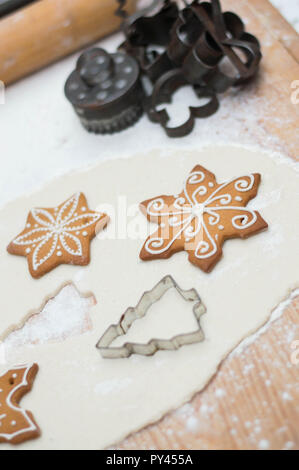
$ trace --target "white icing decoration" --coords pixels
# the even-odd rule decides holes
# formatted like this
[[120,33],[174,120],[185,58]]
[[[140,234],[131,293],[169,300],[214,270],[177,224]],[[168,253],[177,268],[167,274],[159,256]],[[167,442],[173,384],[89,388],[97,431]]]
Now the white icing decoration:
[[254,175],[248,175],[249,179],[250,177],[250,182],[248,183],[249,182],[245,179],[238,179],[235,183],[235,189],[241,192],[245,192],[251,190],[254,184]]
[[[200,240],[197,245],[194,254],[199,259],[204,259],[213,256],[217,251],[217,246],[218,234],[215,235],[215,240],[210,234],[203,217],[204,214],[209,214],[208,221],[209,225],[213,226],[220,223],[221,217],[221,211],[226,210],[239,211],[238,215],[232,217],[231,222],[234,228],[241,230],[246,229],[255,223],[257,219],[256,213],[247,208],[235,206],[229,206],[232,202],[232,197],[230,193],[219,194],[225,187],[234,182],[234,188],[242,193],[252,189],[255,180],[253,175],[251,175],[227,182],[222,184],[207,197],[205,201],[198,202],[197,196],[205,196],[208,192],[207,186],[211,187],[215,185],[210,182],[204,183],[205,178],[205,174],[200,171],[195,171],[188,176],[184,186],[184,197],[180,196],[176,196],[173,205],[176,210],[170,212],[162,197],[152,200],[147,207],[147,215],[154,217],[161,216],[169,217],[168,223],[170,227],[179,227],[178,232],[168,241],[167,245],[163,246],[165,242],[164,237],[150,237],[145,244],[145,248],[147,252],[154,255],[158,255],[166,252],[173,244],[178,239],[183,235],[188,242],[194,238],[202,231],[205,236],[205,240]],[[191,195],[188,193],[187,186],[197,184],[203,183],[195,189]],[[224,226],[220,224],[217,229],[223,230]],[[235,199],[242,200],[238,195]],[[195,224],[195,228],[193,227],[194,219],[196,220]],[[161,227],[165,226],[164,222]]]
[[[36,270],[52,256],[56,248],[57,243],[58,239],[58,235],[57,234],[51,235],[53,234],[49,233],[48,234],[40,243],[35,249],[33,255],[32,259],[33,265],[33,269]],[[50,241],[53,237],[52,243],[50,249],[47,254],[43,257],[39,257],[39,253],[46,243],[50,242]]]
[[[48,228],[35,228],[29,232],[16,238],[13,242],[14,244],[22,246],[27,245],[32,245],[43,240],[45,237],[49,230]],[[34,238],[30,237],[34,236]]]
[[[31,213],[34,219],[37,223],[35,226],[41,225],[45,227],[49,227],[53,224],[55,223],[54,217],[53,217],[51,213],[44,209],[40,209],[36,208],[31,210]],[[40,217],[43,216],[45,217]]]
[[[29,372],[33,365],[31,364],[27,366],[23,366],[13,367],[17,370],[26,368],[25,372],[23,376],[22,382],[12,389],[8,395],[6,399],[6,403],[9,408],[16,411],[22,415],[28,424],[28,427],[21,429],[10,434],[0,432],[0,437],[1,437],[9,441],[13,439],[17,436],[31,431],[35,431],[38,429],[26,411],[19,407],[12,404],[11,400],[14,394],[21,388],[28,385],[27,377]],[[2,420],[6,417],[6,413],[0,416],[0,426]],[[14,426],[16,425],[16,421],[12,421],[10,425]],[[5,374],[0,376],[2,378]]]
[[[64,223],[71,219],[75,212],[78,205],[80,194],[81,193],[76,193],[76,194],[66,201],[60,209],[57,216],[57,223],[59,224]],[[71,206],[70,210],[65,214],[65,213],[69,207],[70,206]]]
[[[45,209],[32,209],[31,214],[36,222],[35,227],[27,233],[16,238],[12,243],[22,246],[30,246],[35,248],[32,258],[32,264],[35,271],[49,259],[52,257],[55,252],[60,249],[59,243],[68,254],[78,257],[82,256],[83,252],[82,244],[79,238],[69,232],[75,232],[78,236],[81,230],[94,224],[102,217],[102,213],[90,213],[86,212],[80,215],[77,214],[80,193],[77,193],[65,202],[60,209],[55,208],[55,216]],[[47,243],[49,243],[48,251],[42,257],[41,254]],[[30,248],[26,248],[26,253],[30,254]],[[88,232],[83,232],[83,236],[87,236]],[[56,256],[63,256],[58,251]],[[74,250],[73,246],[77,247]]]
[[[65,251],[71,255],[74,256],[82,256],[82,246],[80,240],[72,234],[66,232],[60,235],[60,240]],[[70,242],[74,242],[77,248],[75,251],[68,243]]]

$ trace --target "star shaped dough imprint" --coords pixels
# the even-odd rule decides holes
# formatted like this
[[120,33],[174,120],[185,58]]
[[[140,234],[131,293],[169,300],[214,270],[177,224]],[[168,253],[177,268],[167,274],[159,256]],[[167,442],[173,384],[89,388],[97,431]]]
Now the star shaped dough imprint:
[[163,259],[168,258],[177,252],[185,250],[191,263],[206,272],[210,272],[222,256],[222,245],[226,239],[239,237],[246,238],[268,228],[267,224],[258,212],[245,207],[249,201],[256,196],[261,179],[261,175],[256,173],[247,176],[243,176],[221,184],[216,183],[215,175],[198,164],[188,176],[182,192],[175,196],[160,196],[145,201],[140,204],[140,208],[149,221],[159,225],[157,230],[148,237],[140,253],[140,258],[144,260]]
[[60,205],[54,208],[35,208],[30,211],[27,220],[25,229],[8,245],[7,251],[11,254],[27,257],[30,274],[35,278],[39,278],[61,264],[86,265],[90,263],[90,242],[96,235],[101,230],[108,224],[109,218],[106,214],[93,211],[88,208],[86,199],[83,193],[77,193]]

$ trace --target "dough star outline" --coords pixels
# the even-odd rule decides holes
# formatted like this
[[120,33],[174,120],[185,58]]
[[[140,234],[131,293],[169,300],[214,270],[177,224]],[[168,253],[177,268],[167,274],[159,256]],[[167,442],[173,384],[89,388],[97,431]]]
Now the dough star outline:
[[54,208],[35,208],[30,211],[27,220],[25,229],[8,245],[7,250],[10,254],[27,257],[30,274],[35,278],[39,278],[61,264],[86,265],[90,263],[90,242],[96,235],[101,230],[108,224],[109,218],[106,214],[93,211],[89,209],[84,194],[78,192],[60,205]]
[[210,272],[222,256],[222,246],[225,240],[238,237],[246,238],[266,229],[268,225],[258,212],[244,207],[256,196],[261,179],[261,175],[257,173],[243,176],[221,184],[217,184],[215,175],[201,166],[196,165],[185,181],[183,192],[175,196],[159,196],[145,201],[140,204],[140,208],[149,221],[157,223],[159,226],[157,230],[147,238],[140,253],[140,257],[143,261],[158,259],[165,259],[180,251],[186,250],[190,262],[205,272]]

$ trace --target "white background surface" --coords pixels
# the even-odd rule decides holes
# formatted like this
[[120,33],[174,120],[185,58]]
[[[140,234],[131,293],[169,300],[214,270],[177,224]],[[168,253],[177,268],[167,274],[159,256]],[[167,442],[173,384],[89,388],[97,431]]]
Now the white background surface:
[[[154,148],[173,147],[177,149],[196,148],[211,143],[239,143],[243,141],[238,126],[238,116],[234,114],[235,122],[227,121],[226,117],[230,112],[231,98],[223,101],[217,115],[196,123],[195,131],[189,136],[182,139],[170,139],[165,136],[161,128],[153,124],[145,117],[134,127],[122,133],[111,136],[99,136],[89,135],[81,126],[71,107],[64,96],[63,89],[66,78],[72,70],[79,52],[72,56],[33,75],[8,88],[6,92],[6,103],[0,106],[0,124],[1,134],[0,153],[2,162],[0,176],[0,206],[20,195],[32,190],[56,176],[77,168],[95,163],[106,158],[115,158]],[[279,7],[285,16],[298,28],[299,0],[271,0],[275,5]],[[189,90],[182,90],[178,97],[177,114],[184,120],[187,115],[186,102],[193,102],[193,96]],[[101,42],[101,46],[113,51],[122,40],[121,34],[117,34]],[[253,117],[247,111],[246,120]],[[254,143],[250,140],[243,143]]]
[[299,30],[299,0],[270,0],[273,5],[278,9],[279,9],[281,13],[293,26],[298,32]]

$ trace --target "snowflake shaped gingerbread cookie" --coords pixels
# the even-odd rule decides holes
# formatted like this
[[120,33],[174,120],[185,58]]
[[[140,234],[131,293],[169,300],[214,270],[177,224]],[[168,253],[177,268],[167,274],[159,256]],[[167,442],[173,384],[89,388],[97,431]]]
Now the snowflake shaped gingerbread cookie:
[[100,230],[101,230],[109,223],[109,218],[106,214],[93,211],[88,208],[86,199],[83,193],[77,193],[59,206],[52,208],[36,208],[31,210],[28,216],[25,229],[11,242],[7,248],[8,252],[15,255],[26,256],[28,261],[29,270],[33,278],[39,278],[61,264],[85,265],[89,264],[90,258],[90,242]]
[[19,403],[22,397],[31,390],[33,382],[38,370],[38,364],[32,364],[27,366],[21,366],[15,367],[4,374],[0,376],[0,442],[8,442],[12,444],[17,444],[29,439],[37,438],[40,434],[40,431],[31,413],[19,407]]
[[211,271],[222,255],[222,245],[226,239],[239,237],[246,238],[268,228],[267,224],[259,213],[245,207],[249,201],[256,196],[261,177],[259,173],[237,178],[219,185],[216,181],[215,175],[198,164],[192,171],[185,182],[183,191],[175,196],[161,196],[142,202],[140,206],[142,211],[150,222],[159,223],[158,229],[148,237],[139,255],[142,260],[165,259],[177,252],[185,250],[189,256],[189,261],[206,272]]

